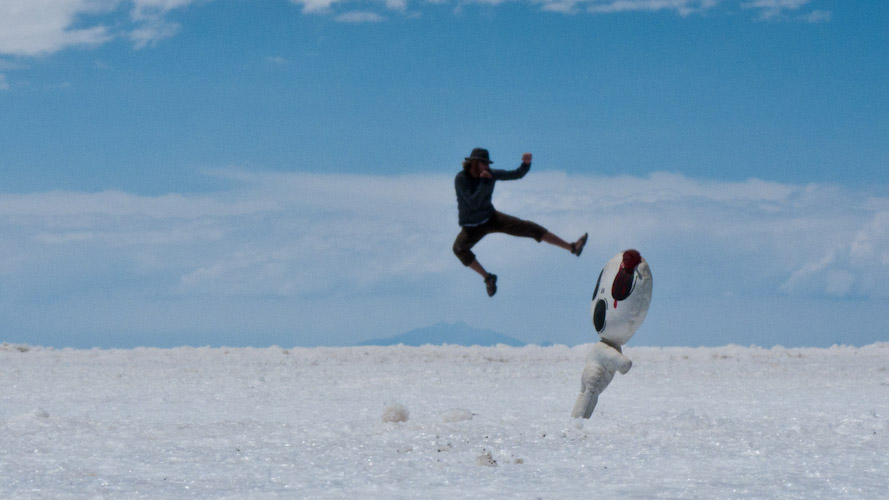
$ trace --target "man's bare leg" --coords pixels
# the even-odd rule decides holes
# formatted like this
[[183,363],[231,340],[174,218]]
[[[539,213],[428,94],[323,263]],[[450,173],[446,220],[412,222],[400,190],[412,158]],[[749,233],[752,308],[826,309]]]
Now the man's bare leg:
[[548,243],[559,247],[569,251],[577,255],[579,255],[582,250],[587,238],[587,234],[585,234],[573,243],[569,243],[552,233],[548,231],[543,236],[542,240]]
[[493,296],[496,292],[497,288],[496,286],[497,276],[493,274],[488,273],[478,261],[474,260],[468,267],[469,267],[483,277],[486,285],[486,289],[489,296]]
[[483,268],[483,267],[477,260],[473,260],[473,261],[468,267],[473,270],[479,274],[485,279],[488,275],[487,271]]

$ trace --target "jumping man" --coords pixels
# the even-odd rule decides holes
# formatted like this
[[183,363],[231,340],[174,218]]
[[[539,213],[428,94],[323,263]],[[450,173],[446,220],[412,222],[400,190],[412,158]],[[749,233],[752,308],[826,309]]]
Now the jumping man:
[[543,241],[570,251],[574,255],[580,256],[588,237],[586,233],[575,242],[568,243],[536,223],[520,219],[497,211],[491,203],[495,181],[500,180],[514,180],[523,178],[530,169],[532,158],[531,153],[523,153],[521,165],[515,170],[492,170],[489,153],[487,149],[475,148],[463,163],[463,170],[456,175],[455,186],[458,205],[459,223],[462,228],[453,245],[453,251],[463,264],[480,274],[484,279],[489,297],[496,293],[497,275],[488,273],[478,261],[471,248],[488,234],[497,232],[522,237],[534,238],[538,242]]

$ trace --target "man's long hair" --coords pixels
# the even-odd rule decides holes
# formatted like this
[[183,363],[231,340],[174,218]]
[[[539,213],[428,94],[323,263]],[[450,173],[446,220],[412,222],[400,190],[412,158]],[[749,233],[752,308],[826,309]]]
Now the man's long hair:
[[477,162],[479,160],[473,160],[465,159],[462,164],[463,170],[468,174],[473,166],[473,162]]

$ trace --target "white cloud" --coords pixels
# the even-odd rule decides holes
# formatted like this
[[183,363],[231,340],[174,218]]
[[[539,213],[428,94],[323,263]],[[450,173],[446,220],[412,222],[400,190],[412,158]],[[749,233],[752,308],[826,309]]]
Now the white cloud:
[[648,12],[661,11],[665,10],[674,11],[683,16],[704,11],[715,6],[717,2],[714,0],[609,0],[603,1],[597,0],[587,1],[587,11],[593,13],[639,12],[639,11]]
[[158,12],[166,12],[183,7],[198,2],[207,2],[211,0],[133,0],[133,14],[135,17],[148,16],[152,16]]
[[[720,0],[523,0],[519,2],[538,7],[543,11],[573,14],[583,11],[592,14],[632,13],[637,12],[672,12],[683,17],[699,14],[705,14],[721,9],[725,10],[740,9],[754,12],[758,20],[784,20],[787,12],[801,12],[812,0],[736,0],[732,1]],[[307,14],[331,14],[339,21],[356,23],[377,22],[383,19],[380,15],[371,11],[350,9],[348,7],[358,2],[347,0],[288,0],[292,3],[302,6],[302,11]],[[799,14],[794,18],[812,23],[830,21],[831,13],[822,9],[810,12]],[[408,11],[408,0],[382,0],[386,9],[402,12]],[[460,12],[466,4],[478,4],[497,6],[508,2],[504,0],[470,0],[466,2],[457,2],[456,12]],[[425,4],[436,4],[447,3],[441,1],[430,1]],[[338,7],[349,10],[339,13]]]
[[[731,2],[720,0],[534,0],[544,11],[572,13],[582,10],[592,14],[603,14],[645,12],[673,12],[684,17],[692,15],[713,12],[720,8],[726,9],[739,8],[755,12],[758,20],[784,20],[787,12],[798,12],[812,0],[743,0]],[[813,23],[830,21],[831,15],[830,11],[817,10],[812,12],[802,14],[796,18]]]
[[753,0],[740,3],[742,8],[756,11],[758,19],[764,21],[780,21],[794,19],[800,20],[811,23],[818,23],[830,21],[832,16],[829,11],[817,10],[792,17],[788,17],[788,12],[798,12],[812,1],[810,0]]
[[177,194],[170,194],[154,197],[148,197],[117,191],[106,191],[95,193],[53,191],[44,193],[30,194],[8,194],[0,195],[0,216],[10,220],[59,220],[63,219],[80,220],[106,217],[110,219],[132,217],[145,217],[156,220],[169,219],[190,219],[206,217],[249,215],[259,212],[279,210],[277,204],[273,201],[238,199],[230,199],[226,193],[221,193],[214,196],[192,196]]
[[[156,325],[143,311],[165,318],[169,332],[196,331],[254,335],[260,331],[329,332],[334,343],[356,330],[402,331],[434,321],[477,318],[484,327],[524,333],[531,340],[588,330],[587,295],[602,263],[623,248],[637,247],[652,265],[658,297],[652,320],[661,314],[659,333],[682,343],[682,327],[663,325],[665,311],[698,306],[711,316],[724,313],[766,330],[796,322],[789,318],[851,296],[871,308],[884,307],[889,294],[889,197],[824,185],[801,186],[760,181],[716,182],[663,173],[642,177],[596,177],[539,169],[524,180],[498,183],[494,203],[502,211],[537,222],[569,240],[588,230],[591,239],[580,259],[545,244],[498,235],[487,237],[474,249],[482,262],[502,279],[496,301],[486,298],[481,280],[456,260],[450,248],[458,231],[452,173],[386,176],[217,171],[237,188],[220,193],[141,196],[119,191],[0,194],[0,287],[0,310],[40,312],[40,326],[68,332],[69,316],[84,326],[123,335],[128,331],[154,331]],[[772,318],[748,309],[758,304],[772,304]],[[748,334],[735,324],[733,342],[745,342]],[[119,311],[115,322],[90,311]],[[786,311],[776,304],[802,304],[801,308]],[[247,330],[223,323],[235,317]],[[830,332],[822,332],[820,343],[832,339]],[[673,311],[672,318],[690,314]]]
[[566,14],[568,14],[576,12],[576,7],[579,2],[576,0],[545,0],[541,2],[541,9],[548,12],[556,12]]
[[128,36],[136,48],[143,48],[174,36],[180,31],[181,27],[178,23],[168,21],[165,17],[170,11],[183,8],[197,2],[205,3],[211,0],[134,0],[130,15],[131,19],[137,26],[129,32]]
[[805,22],[812,23],[821,23],[830,22],[832,19],[832,13],[829,11],[817,10],[810,13],[803,15],[802,18]]
[[[66,268],[74,283],[111,272],[122,284],[147,275],[161,287],[152,294],[184,296],[300,296],[371,294],[380,287],[408,288],[422,282],[436,282],[440,293],[449,294],[447,284],[468,277],[450,250],[458,229],[451,175],[376,176],[224,171],[217,173],[241,184],[238,190],[207,195],[172,194],[150,198],[121,192],[0,195],[0,225],[7,236],[0,245],[4,257],[0,273],[24,283],[40,282],[29,275],[39,269]],[[752,180],[741,182],[703,181],[663,172],[645,178],[572,176],[559,172],[532,172],[534,182],[500,182],[494,197],[499,210],[536,221],[569,240],[590,231],[589,259],[608,257],[621,248],[638,247],[657,267],[665,294],[678,288],[686,277],[695,277],[694,289],[713,294],[739,293],[838,296],[889,297],[889,201],[830,186],[799,186]],[[559,257],[532,243],[493,235],[476,248],[481,260],[508,275],[543,281],[548,273],[558,272]],[[107,262],[131,262],[113,271]]]
[[[164,18],[169,12],[199,2],[203,3],[211,0],[4,0],[0,5],[0,54],[20,56],[37,56],[50,54],[72,47],[94,47],[123,36],[132,40],[136,47],[142,47],[175,35],[180,27]],[[132,26],[120,28],[124,23],[108,23],[98,20],[97,15],[112,13],[127,8]]]
[[0,5],[0,54],[32,56],[52,53],[73,46],[94,46],[107,42],[111,37],[109,27],[94,23],[75,28],[75,22],[81,17],[113,10],[118,2],[113,0],[4,0]]
[[139,27],[130,31],[129,36],[135,47],[139,49],[155,44],[165,39],[171,38],[177,34],[181,28],[180,24],[168,22],[160,18],[156,19],[143,21]]
[[[119,38],[129,39],[136,48],[143,48],[175,36],[182,28],[179,24],[170,20],[170,13],[195,4],[209,3],[213,0],[4,0],[0,5],[0,54],[19,56],[37,56],[50,54],[72,47],[94,47]],[[751,11],[761,20],[788,20],[788,13],[794,13],[793,19],[814,23],[831,21],[831,12],[823,10],[804,11],[811,0],[736,0],[732,2],[716,0],[524,0],[527,5],[539,7],[542,11],[569,13],[584,11],[594,14],[629,12],[673,12],[681,16],[705,13],[721,8],[729,9],[736,8]],[[301,7],[304,14],[328,14],[340,22],[358,24],[384,21],[385,17],[371,8],[350,8],[359,2],[349,0],[288,0],[293,4]],[[404,13],[408,12],[408,0],[376,0],[362,3],[362,7],[376,4],[381,9]],[[115,21],[107,15],[111,13],[123,15],[129,14],[127,21]],[[505,0],[474,0],[487,5],[501,5]],[[439,3],[432,0],[422,5]]]
[[812,0],[750,0],[743,3],[743,7],[754,8],[785,9],[797,9],[809,3]]
[[397,11],[405,11],[407,8],[407,0],[385,0],[385,5],[387,9]]
[[387,19],[375,12],[361,11],[351,11],[338,15],[335,20],[342,23],[356,24],[375,23],[383,22]]
[[340,0],[290,0],[291,3],[302,6],[302,12],[306,14],[310,14],[328,12],[333,5],[340,2]]

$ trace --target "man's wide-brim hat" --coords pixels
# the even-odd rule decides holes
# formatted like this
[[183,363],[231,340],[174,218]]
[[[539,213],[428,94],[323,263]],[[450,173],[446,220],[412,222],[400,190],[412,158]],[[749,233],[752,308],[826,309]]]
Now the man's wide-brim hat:
[[469,157],[465,158],[467,160],[477,160],[485,162],[490,164],[494,163],[490,159],[489,153],[487,149],[480,148],[476,148],[472,150],[472,151]]

